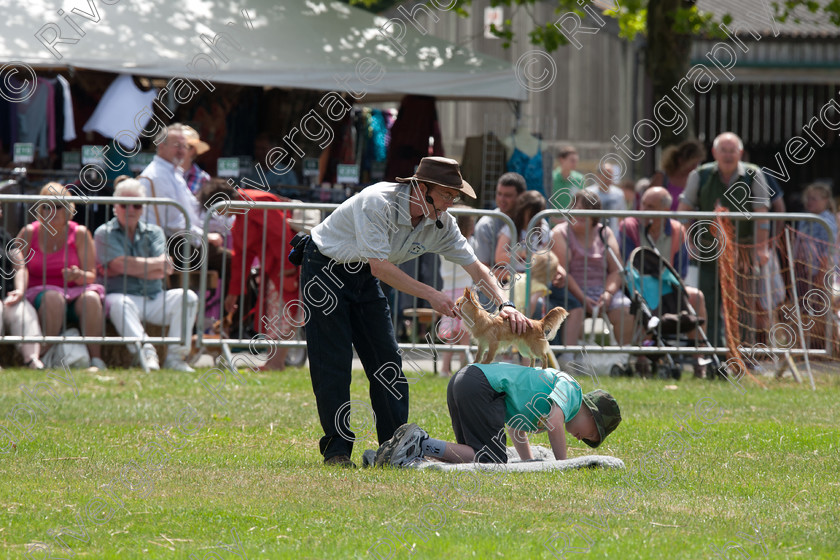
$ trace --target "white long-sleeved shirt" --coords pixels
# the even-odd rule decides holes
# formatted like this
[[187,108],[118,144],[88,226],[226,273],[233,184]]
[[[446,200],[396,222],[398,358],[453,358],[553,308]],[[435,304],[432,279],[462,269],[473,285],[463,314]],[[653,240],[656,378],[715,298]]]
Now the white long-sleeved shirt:
[[[187,187],[182,170],[171,163],[156,155],[148,166],[141,172],[141,177],[146,177],[154,181],[154,193],[147,181],[141,181],[147,188],[147,195],[159,198],[168,198],[181,204],[185,209],[190,221],[191,245],[197,245],[203,233],[198,212],[198,202]],[[156,213],[154,205],[147,205],[145,210],[144,219],[147,223],[159,224],[163,228],[168,238],[176,233],[187,229],[184,214],[174,207],[158,204]],[[160,215],[160,221],[156,218]]]

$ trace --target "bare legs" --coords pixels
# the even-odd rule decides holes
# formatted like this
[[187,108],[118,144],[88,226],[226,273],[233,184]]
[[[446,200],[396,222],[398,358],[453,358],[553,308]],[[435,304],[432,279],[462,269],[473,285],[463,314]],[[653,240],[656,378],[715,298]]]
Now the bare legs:
[[[72,303],[80,320],[81,331],[83,336],[102,336],[103,316],[102,304],[98,293],[89,291],[84,293]],[[64,295],[54,290],[45,290],[43,294],[40,307],[38,311],[45,336],[56,336],[60,335],[66,312],[66,304]],[[87,344],[91,358],[101,358],[101,348],[99,344]],[[50,345],[45,345],[45,349]]]

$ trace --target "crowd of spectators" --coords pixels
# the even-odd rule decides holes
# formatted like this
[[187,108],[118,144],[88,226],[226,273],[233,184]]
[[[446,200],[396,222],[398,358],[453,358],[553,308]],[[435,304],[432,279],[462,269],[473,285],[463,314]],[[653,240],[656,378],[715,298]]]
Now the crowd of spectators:
[[[757,327],[768,326],[769,311],[785,302],[786,294],[777,251],[772,247],[770,236],[778,232],[760,217],[767,212],[784,212],[786,207],[779,185],[759,167],[746,162],[742,141],[736,134],[727,131],[713,141],[710,163],[704,163],[707,151],[700,142],[692,140],[664,149],[659,169],[649,178],[620,177],[618,167],[607,160],[586,176],[577,170],[581,160],[575,147],[567,145],[559,149],[549,197],[553,209],[672,211],[714,211],[724,207],[735,213],[743,211],[725,191],[739,185],[746,186],[748,210],[758,215],[755,220],[736,224],[737,242],[754,247],[753,261],[742,266],[756,265],[756,276],[769,281],[753,283]],[[540,315],[558,304],[571,312],[554,344],[578,345],[584,318],[604,309],[617,343],[628,344],[633,336],[633,323],[623,270],[632,251],[638,247],[653,247],[672,265],[684,283],[689,281],[690,258],[717,246],[707,227],[695,238],[686,236],[692,221],[675,214],[673,218],[640,219],[635,217],[582,220],[564,220],[551,230],[550,246],[560,261],[546,306],[536,314]],[[830,260],[831,244],[839,244],[836,210],[830,185],[815,182],[802,192],[804,211],[818,215],[829,224],[830,232],[814,221],[801,220],[793,224],[799,233],[793,250],[798,269],[809,269],[809,286],[835,262]],[[500,219],[482,218],[475,232],[476,254],[489,266],[494,267],[501,281],[507,281],[512,271],[521,272],[525,269],[523,244],[515,244],[509,229]],[[685,285],[685,293],[712,345],[723,346],[719,271],[716,258],[692,262],[698,267],[696,285]],[[507,172],[500,180],[496,190],[497,210],[512,218],[518,230],[518,241],[543,239],[546,223],[538,223],[531,232],[522,230],[540,207],[536,191],[517,190],[516,201],[507,186],[513,174]],[[699,329],[684,334],[699,340]],[[572,353],[561,354],[561,362],[573,359]],[[533,209],[524,218],[516,209]]]
[[[25,366],[40,369],[60,359],[60,345],[33,342],[40,337],[74,334],[68,327],[77,327],[83,337],[103,336],[109,325],[131,341],[125,345],[134,362],[159,370],[158,350],[146,341],[145,323],[166,327],[166,336],[184,338],[187,344],[170,344],[163,367],[188,372],[189,336],[182,337],[184,325],[190,336],[194,330],[199,297],[194,291],[169,287],[167,279],[176,269],[202,259],[225,280],[223,309],[230,316],[252,323],[251,331],[276,340],[293,328],[284,307],[299,296],[299,271],[284,261],[288,241],[293,237],[288,210],[255,210],[206,213],[217,197],[254,202],[275,202],[289,200],[260,189],[237,189],[203,171],[195,160],[210,148],[191,127],[174,123],[155,137],[156,156],[137,178],[120,177],[114,184],[114,196],[170,199],[180,205],[114,204],[112,218],[92,232],[73,219],[76,209],[71,192],[58,183],[47,183],[33,212],[36,218],[19,232],[20,245],[9,244],[12,235],[0,229],[4,268],[0,290],[0,333],[34,339],[17,345]],[[697,239],[686,238],[690,220],[675,218],[642,219],[637,217],[577,220],[541,220],[531,225],[533,217],[545,209],[676,211],[712,211],[722,206],[738,210],[724,192],[740,182],[748,187],[752,209],[760,218],[737,226],[737,241],[755,245],[755,263],[772,281],[758,299],[765,312],[785,299],[777,255],[768,242],[771,231],[761,214],[786,209],[780,188],[759,167],[746,163],[741,138],[727,131],[714,140],[709,164],[702,143],[690,141],[664,149],[658,170],[649,178],[620,177],[618,167],[606,161],[587,176],[578,171],[580,156],[574,146],[561,146],[547,196],[528,188],[524,177],[512,171],[499,176],[495,194],[496,211],[512,220],[514,228],[495,216],[458,218],[458,225],[479,258],[502,283],[512,284],[531,268],[533,255],[550,251],[558,264],[528,290],[539,295],[527,304],[534,318],[559,305],[571,313],[554,344],[575,345],[580,341],[585,317],[602,314],[619,344],[632,343],[633,321],[622,273],[628,256],[636,247],[651,246],[670,262],[683,280],[689,278],[689,247],[696,256],[715,244],[706,231]],[[830,184],[814,183],[801,193],[805,211],[820,216],[830,225],[830,232],[811,220],[796,221],[795,255],[808,269],[806,284],[815,285],[817,273],[831,268],[830,249],[838,240],[836,209]],[[688,286],[685,293],[706,327],[712,345],[722,345],[718,262],[698,259],[698,287]],[[469,335],[458,320],[448,318],[441,333],[449,343],[466,344]],[[441,262],[444,288],[454,300],[471,282],[465,275],[448,277]],[[87,343],[87,364],[105,370],[100,344]],[[286,349],[274,348],[265,367],[283,369]],[[246,294],[254,264],[263,268],[254,294]],[[261,153],[267,152],[271,138],[262,134],[254,140]],[[452,354],[444,356],[443,372],[450,373]],[[561,355],[563,362],[574,358],[569,353]],[[253,182],[265,180],[253,174]]]
[[[237,299],[246,291],[254,265],[263,268],[264,287],[249,299],[241,317],[253,315],[254,330],[273,340],[290,331],[288,313],[284,313],[285,304],[298,297],[299,272],[284,260],[285,250],[294,233],[289,225],[291,213],[273,209],[215,213],[209,217],[206,236],[203,227],[208,208],[220,193],[228,200],[247,200],[251,203],[289,201],[262,190],[236,190],[224,181],[214,180],[194,162],[208,148],[193,128],[175,123],[160,132],[155,141],[157,148],[153,161],[135,178],[120,176],[114,182],[113,197],[171,199],[180,206],[137,203],[114,203],[111,218],[93,231],[74,220],[80,200],[59,183],[47,183],[39,193],[44,198],[34,205],[31,212],[35,219],[20,230],[16,245],[8,232],[1,230],[3,281],[0,285],[0,333],[33,339],[17,345],[24,364],[31,368],[59,367],[64,363],[93,370],[107,370],[100,343],[35,343],[43,336],[104,337],[112,327],[124,339],[131,363],[155,372],[162,367],[158,348],[148,342],[147,324],[163,327],[163,336],[184,341],[165,345],[164,369],[188,372],[194,371],[187,362],[195,327],[199,296],[191,289],[170,286],[169,277],[183,270],[195,270],[202,259],[226,281],[221,288],[228,295],[223,305],[230,314],[237,311]],[[265,369],[284,369],[285,348],[270,353]]]

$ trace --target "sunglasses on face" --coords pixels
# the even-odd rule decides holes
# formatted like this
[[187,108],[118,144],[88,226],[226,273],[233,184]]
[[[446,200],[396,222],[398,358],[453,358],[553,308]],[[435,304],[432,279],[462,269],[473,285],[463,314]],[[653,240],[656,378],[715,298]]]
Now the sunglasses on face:
[[125,209],[132,208],[136,210],[142,210],[144,205],[142,204],[121,204],[119,203],[115,205],[117,206]]

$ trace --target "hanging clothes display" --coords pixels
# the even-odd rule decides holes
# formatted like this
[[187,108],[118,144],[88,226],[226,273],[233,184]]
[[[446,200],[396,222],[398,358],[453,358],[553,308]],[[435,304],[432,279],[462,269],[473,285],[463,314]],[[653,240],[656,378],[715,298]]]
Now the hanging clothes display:
[[[90,118],[83,127],[84,132],[97,132],[108,138],[114,138],[119,134],[119,141],[126,149],[132,149],[137,141],[138,136],[137,125],[145,127],[151,119],[153,108],[152,103],[157,95],[157,88],[144,92],[135,85],[132,76],[123,73],[109,86]],[[144,109],[148,110],[146,115],[135,125],[136,117]],[[133,140],[133,144],[126,144],[129,140]]]
[[339,163],[354,163],[353,159],[355,151],[355,126],[352,111],[344,116],[334,127],[333,132],[335,138],[329,147],[329,154],[327,157],[326,169],[323,175],[323,181],[330,183],[335,183],[337,179],[337,167]]
[[36,150],[36,157],[41,158],[47,157],[51,152],[61,153],[64,148],[64,142],[74,140],[76,136],[73,114],[73,99],[68,81],[61,74],[54,77],[36,76],[36,87],[31,96],[21,101],[11,101],[7,99],[16,99],[24,85],[13,77],[9,78],[8,83],[0,83],[0,149],[11,152],[14,143],[34,143]]
[[73,108],[73,101],[69,81],[59,74],[56,79],[62,91],[63,125],[59,130],[61,137],[66,143],[76,139],[76,132]]
[[536,154],[530,156],[516,146],[516,139],[513,135],[513,151],[507,163],[507,171],[516,172],[525,177],[527,189],[536,191],[545,196],[545,192],[543,182],[543,162],[541,144],[539,140]]
[[227,154],[248,154],[253,152],[254,140],[260,131],[259,112],[258,107],[260,106],[263,93],[262,89],[250,88],[243,88],[238,98],[227,114],[226,121],[226,131],[223,151]]
[[357,117],[357,128],[360,140],[358,148],[360,167],[360,175],[362,183],[374,183],[384,179],[384,167],[387,157],[387,148],[389,132],[383,110],[364,108]]
[[[371,184],[384,179],[384,170],[390,138],[389,124],[392,120],[388,112],[369,108],[355,108],[334,127],[334,140],[321,156],[322,161],[326,158],[325,171],[322,175],[322,181],[336,182],[337,164],[359,164],[359,184]],[[378,170],[374,170],[374,165],[382,165]]]
[[16,100],[14,86],[15,78],[9,78],[8,83],[4,80],[0,80],[0,148],[4,152],[11,154],[13,145],[17,138],[17,118],[16,111],[17,103],[11,100]]
[[[414,174],[415,168],[422,158],[430,155],[439,156],[445,156],[435,104],[435,98],[427,96],[407,95],[402,100],[397,118],[391,129],[391,133],[385,179],[390,181],[397,177],[409,177]],[[429,137],[433,137],[433,147],[430,154],[429,143]]]
[[17,138],[12,142],[33,143],[36,151],[36,157],[42,158],[48,156],[50,151],[55,150],[55,110],[53,85],[43,78],[37,78],[37,84],[35,90],[30,97],[15,104],[17,123]]

